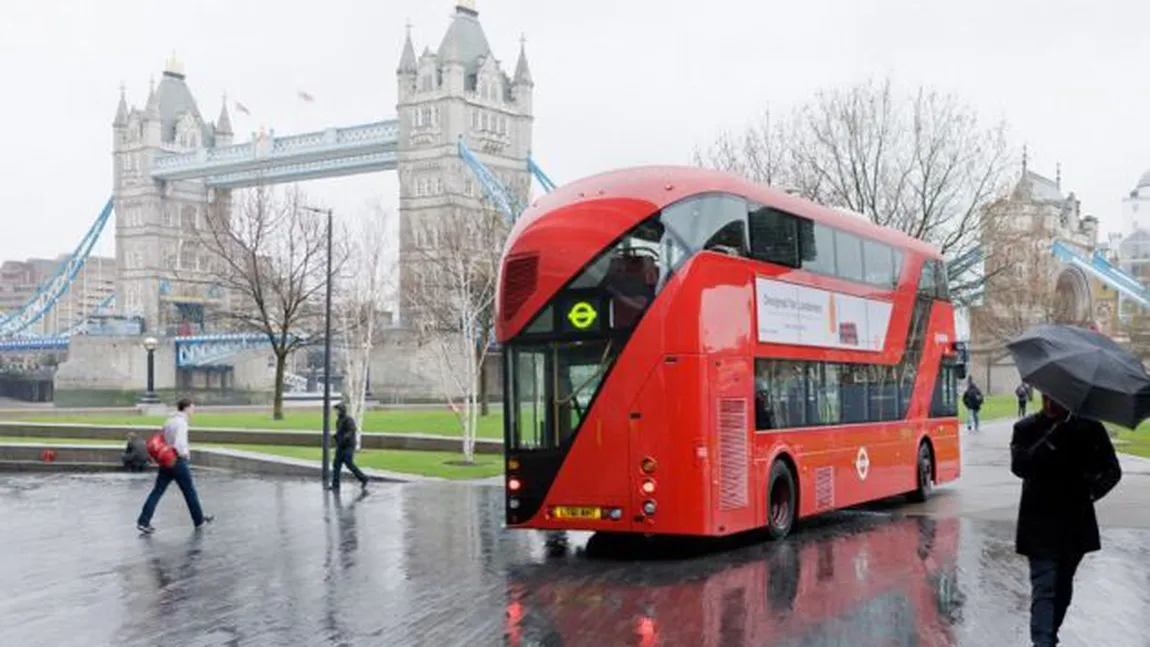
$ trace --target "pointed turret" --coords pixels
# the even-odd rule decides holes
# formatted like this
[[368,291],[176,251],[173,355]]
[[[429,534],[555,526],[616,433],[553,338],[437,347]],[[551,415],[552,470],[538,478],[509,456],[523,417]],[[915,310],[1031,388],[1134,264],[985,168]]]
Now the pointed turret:
[[116,114],[114,119],[113,126],[118,127],[122,127],[127,124],[128,114],[128,109],[126,101],[126,92],[124,84],[121,82],[120,89],[120,96]]
[[521,49],[516,68],[514,79],[515,84],[533,85],[533,81],[530,70],[525,50],[526,37],[521,37]]
[[221,111],[215,125],[215,130],[216,134],[229,135],[233,134],[232,126],[227,106],[227,97],[225,93],[223,96]]
[[402,55],[397,71],[398,74],[416,74],[418,71],[418,66],[411,37],[411,24],[409,23],[406,28],[406,38]]
[[149,79],[149,92],[145,107],[145,112],[150,116],[159,116],[159,103],[155,88],[154,77]]

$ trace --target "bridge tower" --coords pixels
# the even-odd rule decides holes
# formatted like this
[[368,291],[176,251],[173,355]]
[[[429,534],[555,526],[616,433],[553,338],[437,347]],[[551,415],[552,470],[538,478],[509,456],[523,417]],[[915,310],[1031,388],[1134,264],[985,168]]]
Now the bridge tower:
[[[474,0],[459,0],[451,23],[436,52],[426,48],[417,58],[409,29],[397,70],[399,135],[398,164],[400,195],[400,295],[412,286],[414,265],[435,247],[437,222],[456,211],[480,209],[484,190],[459,155],[457,146],[460,137],[493,173],[526,204],[531,180],[526,163],[532,140],[534,84],[522,42],[513,76],[508,74],[493,53],[481,25]],[[410,305],[401,302],[401,312],[406,324],[411,324]]]
[[173,57],[168,60],[158,86],[151,85],[144,109],[129,108],[123,89],[113,124],[113,195],[116,218],[117,294],[116,314],[143,317],[148,330],[163,335],[179,333],[182,326],[203,322],[204,309],[217,295],[197,280],[208,268],[211,259],[198,244],[198,231],[212,207],[228,207],[229,191],[212,191],[199,179],[166,181],[153,179],[151,166],[157,154],[195,152],[232,143],[232,130],[225,103],[215,124],[203,118],[187,83],[181,64]]

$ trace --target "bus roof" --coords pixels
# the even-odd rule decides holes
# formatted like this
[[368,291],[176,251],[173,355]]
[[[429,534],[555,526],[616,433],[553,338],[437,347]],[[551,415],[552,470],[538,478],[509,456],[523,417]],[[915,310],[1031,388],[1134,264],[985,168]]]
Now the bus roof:
[[[773,207],[820,223],[886,243],[898,248],[911,250],[935,258],[942,258],[935,246],[888,227],[882,227],[871,222],[863,215],[836,208],[821,206],[810,201],[764,185],[756,184],[730,173],[694,167],[662,166],[647,166],[614,170],[584,178],[560,187],[533,203],[518,220],[511,234],[511,239],[552,210],[580,202],[591,202],[606,198],[630,198],[651,203],[651,213],[692,195],[719,192],[734,194],[753,202]],[[652,214],[636,213],[633,226]]]

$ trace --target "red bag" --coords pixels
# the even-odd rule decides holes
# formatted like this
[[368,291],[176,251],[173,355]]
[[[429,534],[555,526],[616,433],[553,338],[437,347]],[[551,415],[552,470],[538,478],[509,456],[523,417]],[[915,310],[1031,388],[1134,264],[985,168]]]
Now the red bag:
[[154,434],[150,437],[146,444],[147,451],[150,457],[159,465],[166,468],[172,468],[176,463],[177,457],[175,449],[167,444],[164,439],[162,431]]

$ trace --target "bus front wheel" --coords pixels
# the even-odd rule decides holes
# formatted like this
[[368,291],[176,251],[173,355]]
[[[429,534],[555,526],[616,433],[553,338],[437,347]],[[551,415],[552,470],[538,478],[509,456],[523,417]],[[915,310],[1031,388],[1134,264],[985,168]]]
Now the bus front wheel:
[[783,460],[776,460],[772,466],[768,480],[767,513],[767,529],[769,537],[774,540],[781,539],[787,536],[791,530],[796,516],[797,492],[794,476],[788,465]]
[[909,498],[912,502],[921,503],[926,501],[933,492],[934,480],[933,457],[930,445],[925,441],[920,443],[916,463],[916,473],[917,485],[915,490],[909,494]]

